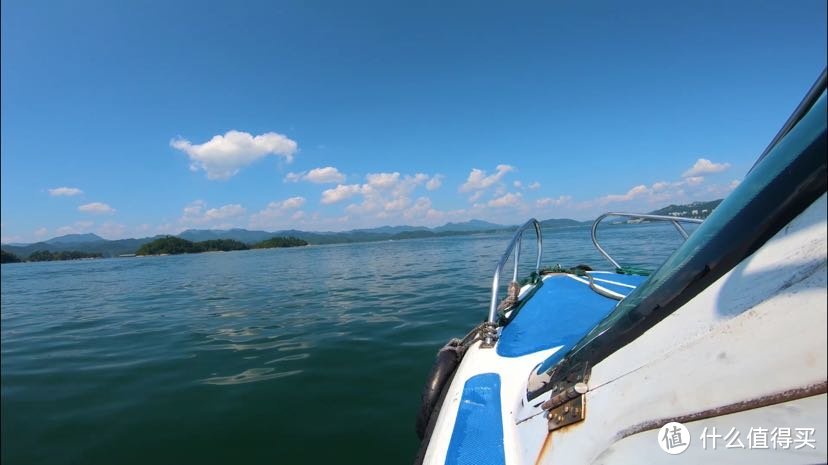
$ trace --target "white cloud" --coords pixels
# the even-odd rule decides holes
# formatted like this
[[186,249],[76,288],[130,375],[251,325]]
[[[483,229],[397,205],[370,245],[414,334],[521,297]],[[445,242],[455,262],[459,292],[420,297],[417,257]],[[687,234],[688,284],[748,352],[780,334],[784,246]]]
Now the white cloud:
[[59,236],[62,235],[87,233],[94,224],[94,222],[90,221],[78,221],[70,225],[68,225],[59,227],[55,230],[55,234]]
[[380,173],[370,173],[365,176],[366,184],[339,185],[334,188],[323,191],[321,203],[326,204],[333,204],[353,197],[357,195],[362,195],[362,202],[358,204],[351,204],[345,209],[350,213],[357,213],[361,214],[384,211],[398,211],[410,205],[410,196],[416,188],[439,177],[432,177],[423,173],[417,173],[413,175],[402,175],[398,172],[382,172]]
[[56,187],[58,188],[48,189],[49,194],[52,196],[74,196],[82,194],[83,192],[80,188],[66,187]]
[[41,227],[34,231],[34,235],[35,237],[40,238],[44,237],[49,234],[48,233],[48,229],[44,227]]
[[239,204],[230,204],[217,208],[213,208],[206,211],[204,217],[209,221],[222,220],[236,217],[244,215],[246,209]]
[[295,221],[303,218],[306,214],[299,209],[306,203],[306,198],[297,196],[280,201],[274,201],[269,203],[265,208],[250,216],[250,225],[254,227],[267,228],[271,228],[279,226],[285,226],[287,223],[283,220],[289,212],[294,211],[290,218]]
[[476,202],[481,199],[485,192],[486,191],[481,190],[481,191],[474,192],[468,199],[469,202],[472,203]]
[[685,184],[689,186],[695,186],[699,185],[703,183],[705,178],[701,176],[691,176],[693,177],[689,177],[685,178]]
[[85,213],[96,214],[112,214],[116,212],[116,210],[107,204],[100,202],[93,202],[91,203],[85,204],[78,207],[78,210]]
[[653,192],[659,192],[664,190],[671,186],[671,184],[667,182],[663,181],[661,181],[653,184],[651,188],[652,188]]
[[741,180],[735,179],[731,181],[729,185],[730,190],[732,190],[739,186],[741,184]]
[[384,203],[383,209],[388,212],[399,211],[405,209],[410,204],[410,200],[406,197],[396,197],[398,198],[393,198]]
[[392,173],[374,173],[366,175],[367,185],[381,189],[386,189],[392,187],[398,183],[400,176],[400,172],[394,172]]
[[180,223],[187,225],[199,225],[212,224],[237,218],[242,216],[246,213],[246,209],[239,204],[230,204],[215,208],[207,209],[206,201],[197,200],[184,207],[182,216],[179,220]]
[[345,210],[350,214],[374,214],[379,218],[388,218],[390,214],[404,210],[411,204],[411,197],[417,188],[429,182],[433,177],[423,173],[418,173],[404,176],[397,172],[391,173],[373,173],[366,175],[366,183],[362,185],[359,192],[362,196],[362,202],[358,204],[351,204]]
[[341,183],[345,181],[345,176],[334,167],[329,166],[327,167],[312,169],[305,177],[305,179],[313,183]]
[[119,223],[109,222],[105,222],[96,229],[96,233],[100,236],[106,239],[119,239],[124,237],[127,229],[125,225]]
[[465,183],[460,186],[460,192],[467,192],[485,189],[493,185],[498,182],[508,173],[515,170],[515,168],[509,165],[501,164],[496,167],[496,173],[489,175],[485,171],[476,168],[472,169]]
[[529,184],[528,188],[532,190],[535,190],[540,188],[541,186],[542,185],[538,182],[536,181]]
[[359,184],[346,185],[340,184],[334,188],[328,189],[322,192],[321,204],[331,204],[336,203],[354,196],[361,192],[362,188]]
[[302,180],[303,178],[307,173],[305,172],[300,172],[296,173],[292,172],[290,172],[285,176],[284,181],[287,182],[298,182]]
[[425,187],[428,191],[432,191],[436,190],[441,187],[444,176],[440,174],[436,174],[427,182]]
[[599,203],[603,205],[608,203],[628,201],[637,198],[650,192],[646,185],[639,185],[634,187],[629,190],[624,194],[612,194],[604,196],[599,199]]
[[490,207],[504,207],[515,206],[521,203],[522,197],[521,193],[507,193],[502,196],[491,200],[486,204]]
[[516,188],[520,189],[523,188],[523,184],[522,181],[518,180],[517,180],[513,182],[513,186]]
[[431,200],[427,197],[419,197],[416,201],[411,207],[406,209],[403,213],[403,217],[407,220],[421,220],[427,215],[429,211],[433,211],[432,208],[432,204]]
[[438,188],[443,179],[443,175],[431,175],[423,173],[417,173],[409,175],[395,172],[366,173],[364,184],[339,185],[322,193],[321,204],[331,204],[350,199],[354,199],[345,208],[345,213],[352,225],[363,227],[375,226],[379,224],[399,224],[403,221],[419,223],[432,222],[428,216],[431,209],[431,200],[427,197],[414,195],[419,191]]
[[[283,209],[294,209],[302,207],[305,204],[306,200],[305,198],[298,196],[292,197],[285,200],[281,203],[280,207]],[[268,205],[274,205],[272,203]]]
[[272,132],[254,136],[246,132],[231,130],[224,134],[214,136],[208,141],[202,144],[193,144],[186,139],[178,138],[171,140],[170,145],[174,148],[182,151],[188,155],[191,163],[190,168],[194,170],[202,169],[206,172],[208,179],[227,179],[238,173],[240,169],[268,155],[277,155],[282,157],[290,163],[298,147],[296,142],[283,135]]
[[704,158],[699,158],[692,167],[683,173],[682,177],[686,178],[691,177],[696,177],[701,175],[721,172],[727,169],[731,166],[729,163],[716,163]]
[[553,206],[561,206],[567,204],[572,200],[572,196],[562,195],[557,198],[551,198],[547,197],[536,200],[536,206],[539,208],[543,208]]
[[203,218],[203,211],[206,206],[206,202],[200,200],[196,200],[185,206],[183,210],[183,214],[181,220],[183,222],[195,222]]
[[308,172],[288,173],[285,178],[285,181],[296,182],[303,180],[318,184],[331,183],[343,183],[347,177],[335,167],[327,166],[329,167],[317,168],[313,169]]

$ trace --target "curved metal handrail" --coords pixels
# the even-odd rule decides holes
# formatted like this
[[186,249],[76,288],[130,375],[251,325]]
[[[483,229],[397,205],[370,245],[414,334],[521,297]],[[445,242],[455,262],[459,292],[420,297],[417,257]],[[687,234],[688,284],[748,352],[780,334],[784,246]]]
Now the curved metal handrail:
[[596,248],[616,269],[621,268],[621,265],[610,256],[599,244],[597,238],[597,229],[599,224],[606,218],[612,216],[651,220],[658,221],[671,222],[685,241],[690,236],[681,224],[681,222],[692,223],[703,223],[701,219],[660,215],[614,212],[608,212],[598,217],[593,223],[591,230],[591,238],[593,243]]
[[507,261],[514,250],[514,268],[512,281],[516,283],[518,276],[518,269],[520,257],[520,248],[522,241],[522,236],[525,231],[531,227],[534,227],[537,243],[537,254],[535,271],[539,273],[542,254],[542,240],[541,225],[535,218],[531,218],[516,231],[509,245],[498,263],[493,277],[491,301],[487,323],[494,323],[497,311],[497,300],[500,275]]

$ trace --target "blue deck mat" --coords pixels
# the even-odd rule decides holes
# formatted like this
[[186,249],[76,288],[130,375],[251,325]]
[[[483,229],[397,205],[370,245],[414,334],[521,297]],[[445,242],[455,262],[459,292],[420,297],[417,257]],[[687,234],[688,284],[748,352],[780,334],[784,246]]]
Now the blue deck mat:
[[500,392],[500,376],[495,373],[484,373],[469,378],[465,383],[460,404],[445,461],[445,465],[501,465],[505,463]]
[[[591,289],[588,285],[564,275],[558,275],[546,279],[543,285],[520,310],[516,317],[503,330],[496,349],[499,356],[516,357],[563,345],[563,350],[556,352],[562,354],[578,341],[616,306],[618,301],[601,296]],[[594,277],[637,286],[648,278],[644,276],[613,274],[593,274]],[[633,290],[624,287],[596,281],[598,285],[626,295]]]

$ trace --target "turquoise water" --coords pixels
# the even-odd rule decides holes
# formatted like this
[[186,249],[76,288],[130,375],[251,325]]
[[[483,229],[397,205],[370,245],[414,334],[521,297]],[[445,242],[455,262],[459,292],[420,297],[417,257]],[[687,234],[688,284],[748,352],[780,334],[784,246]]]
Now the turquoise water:
[[[462,335],[486,315],[492,268],[511,238],[507,233],[417,240],[174,256],[2,265],[2,460],[3,464],[296,463],[389,464],[411,462],[419,445],[413,428],[421,388],[436,351],[449,338]],[[602,229],[602,244],[624,264],[655,268],[680,241],[669,225],[637,225]],[[592,247],[587,227],[545,231],[544,264],[607,266]],[[534,262],[533,238],[526,236],[523,262]]]

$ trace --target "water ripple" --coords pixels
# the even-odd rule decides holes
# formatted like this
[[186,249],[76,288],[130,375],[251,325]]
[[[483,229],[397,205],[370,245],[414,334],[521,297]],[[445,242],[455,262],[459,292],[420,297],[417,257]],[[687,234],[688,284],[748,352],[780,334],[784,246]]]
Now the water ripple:
[[[361,445],[373,438],[398,455],[413,456],[417,447],[412,426],[422,384],[437,351],[449,338],[463,335],[486,314],[493,268],[511,234],[497,234],[404,241],[148,258],[2,265],[0,345],[2,360],[3,462],[15,463],[145,463],[158,461],[147,441],[165,450],[165,461],[209,464],[239,461],[262,463],[313,462],[306,454],[319,448],[319,437],[337,437],[337,458],[344,463],[362,463],[367,457]],[[676,243],[675,230],[642,225],[633,229],[646,232],[643,239],[620,235],[618,227],[602,230],[602,244],[624,264],[655,267]],[[590,243],[587,227],[545,233],[544,263],[605,265]],[[227,456],[230,449],[247,451],[243,458]],[[523,256],[532,256],[530,240]],[[528,274],[530,259],[520,273]],[[336,415],[330,415],[330,405],[336,405]]]
[[303,370],[296,370],[285,372],[277,372],[272,368],[252,368],[244,371],[236,375],[220,377],[212,377],[200,381],[205,384],[220,385],[232,385],[258,382],[291,376],[301,373]]

